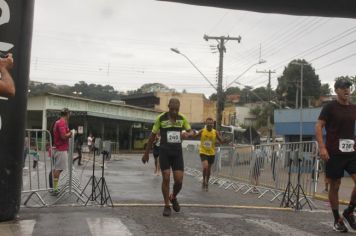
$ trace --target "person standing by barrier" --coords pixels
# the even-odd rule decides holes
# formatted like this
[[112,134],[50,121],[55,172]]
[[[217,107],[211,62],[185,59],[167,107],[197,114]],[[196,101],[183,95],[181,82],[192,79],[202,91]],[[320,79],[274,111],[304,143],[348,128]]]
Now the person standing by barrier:
[[58,189],[58,183],[59,177],[61,173],[66,167],[66,162],[68,158],[69,138],[73,137],[72,136],[72,131],[70,131],[68,125],[70,114],[69,109],[65,108],[60,111],[61,117],[55,123],[53,129],[54,142],[53,161],[54,162],[53,181],[54,194],[58,194],[59,190]]
[[87,144],[89,151],[90,154],[93,148],[93,144],[94,138],[92,134],[91,132],[87,138]]
[[207,118],[206,121],[205,127],[193,135],[196,136],[200,136],[200,145],[199,150],[202,167],[203,179],[202,184],[202,188],[206,190],[207,191],[208,190],[209,180],[211,172],[211,168],[215,160],[215,151],[216,141],[218,140],[221,145],[224,142],[218,132],[214,129],[213,128],[214,124],[214,120],[211,118]]
[[[259,178],[261,174],[261,169],[264,163],[264,159],[266,158],[266,153],[263,151],[261,145],[260,147],[255,149],[252,153],[252,160],[250,173],[251,175],[251,179],[252,183],[254,186],[252,189],[252,193],[259,193],[259,190],[255,187],[259,186]],[[257,145],[259,145],[258,142]]]
[[158,132],[156,135],[156,137],[153,143],[153,148],[152,146],[154,159],[155,169],[154,174],[159,175],[160,171],[159,158],[160,137],[160,133]]
[[[339,79],[334,84],[335,91],[337,95],[337,99],[325,105],[322,109],[315,127],[316,137],[319,147],[320,158],[326,162],[326,176],[329,182],[330,186],[328,195],[334,219],[333,230],[341,232],[347,232],[348,230],[344,223],[348,224],[352,230],[356,230],[356,224],[353,212],[356,206],[356,162],[355,139],[356,106],[350,102],[351,93],[350,88],[352,84],[349,80]],[[343,218],[339,214],[339,196],[338,192],[345,169],[351,175],[354,185],[349,205],[343,212]],[[326,141],[324,145],[322,129],[326,129]]]
[[[193,135],[190,124],[185,117],[179,112],[180,102],[177,98],[170,98],[168,106],[169,110],[168,112],[164,112],[158,116],[154,124],[144,153],[142,159],[143,164],[148,163],[149,159],[149,152],[153,142],[155,139],[158,132],[161,134],[160,150],[159,161],[162,174],[162,192],[165,204],[163,214],[163,216],[171,216],[171,210],[169,202],[171,202],[173,209],[177,212],[181,211],[177,200],[177,196],[182,187],[184,171],[184,166],[182,150],[182,139],[190,137]],[[172,168],[174,182],[172,195],[170,193],[170,174]],[[188,131],[183,133],[183,130]]]

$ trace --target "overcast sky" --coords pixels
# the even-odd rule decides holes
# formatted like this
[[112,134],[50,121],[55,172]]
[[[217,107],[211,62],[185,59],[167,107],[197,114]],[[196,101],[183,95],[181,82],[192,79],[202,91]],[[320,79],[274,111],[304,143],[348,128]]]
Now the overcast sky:
[[[189,58],[206,76],[215,85],[219,57],[218,53],[214,53],[217,42],[212,40],[207,42],[203,38],[204,34],[211,36],[221,36],[242,37],[241,42],[231,41],[227,42],[224,60],[224,87],[238,77],[240,83],[255,87],[267,86],[268,75],[256,73],[256,70],[275,70],[272,79],[272,88],[277,87],[277,79],[282,73],[285,66],[294,58],[304,58],[313,65],[322,83],[333,84],[335,77],[343,75],[355,75],[356,49],[356,21],[352,19],[294,16],[256,13],[252,12],[205,7],[149,0],[63,0],[59,1],[49,0],[37,0],[35,4],[34,26],[32,45],[31,80],[36,81],[72,85],[82,80],[91,83],[109,85],[120,91],[134,90],[146,83],[158,82],[181,91],[185,88],[188,92],[203,93],[208,96],[215,91],[183,56],[172,52],[169,48],[177,48]],[[268,62],[260,65],[256,65],[260,58],[260,44],[262,49],[261,58]],[[246,69],[246,73],[240,76]]]

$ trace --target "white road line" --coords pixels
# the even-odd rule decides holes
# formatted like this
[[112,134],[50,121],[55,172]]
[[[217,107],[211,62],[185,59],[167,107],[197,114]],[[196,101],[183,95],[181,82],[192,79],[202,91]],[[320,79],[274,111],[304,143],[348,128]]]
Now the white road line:
[[86,220],[89,228],[91,232],[92,236],[118,236],[116,235],[125,236],[132,236],[132,234],[128,228],[122,223],[120,219],[116,218],[87,218]]
[[315,236],[315,235],[298,229],[290,227],[287,225],[283,225],[270,220],[262,219],[246,219],[247,222],[251,223],[256,224],[264,228],[269,231],[280,234],[280,235],[284,235],[303,236]]
[[23,220],[19,221],[10,223],[1,223],[0,226],[0,235],[3,236],[32,236],[35,224],[36,224],[36,221],[34,220]]

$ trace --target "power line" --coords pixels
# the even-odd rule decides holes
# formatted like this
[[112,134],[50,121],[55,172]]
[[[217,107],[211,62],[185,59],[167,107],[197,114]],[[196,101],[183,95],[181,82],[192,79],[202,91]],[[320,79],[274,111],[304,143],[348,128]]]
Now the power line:
[[317,57],[310,60],[308,61],[311,62],[317,60],[328,55],[341,49],[352,44],[356,42],[356,40],[354,40],[352,41],[347,43],[343,45],[329,51]]
[[356,56],[356,53],[352,53],[354,54],[351,54],[347,56],[332,62],[333,63],[330,63],[319,68],[316,70],[321,70],[335,64],[350,58],[354,56]]

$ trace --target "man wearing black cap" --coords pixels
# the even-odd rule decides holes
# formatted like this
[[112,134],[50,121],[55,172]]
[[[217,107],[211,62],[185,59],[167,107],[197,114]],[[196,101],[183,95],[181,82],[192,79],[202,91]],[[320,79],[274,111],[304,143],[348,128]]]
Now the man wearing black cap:
[[65,108],[60,111],[61,118],[56,121],[53,127],[54,144],[53,159],[54,164],[53,179],[53,189],[55,194],[59,193],[58,192],[58,181],[60,174],[66,167],[66,162],[68,158],[69,139],[72,135],[72,133],[69,129],[68,124],[70,113],[69,109]]
[[[319,147],[320,158],[326,162],[325,174],[328,179],[330,184],[329,195],[328,195],[334,219],[334,223],[333,230],[340,232],[348,232],[347,224],[351,230],[356,230],[356,224],[353,212],[356,206],[356,159],[355,132],[356,106],[350,102],[351,91],[350,90],[352,83],[345,79],[340,79],[335,82],[334,86],[337,97],[336,101],[333,101],[324,106],[322,109],[315,127],[316,137]],[[344,172],[347,171],[351,176],[354,182],[354,186],[349,205],[344,211],[341,217],[339,214],[339,203],[338,192]],[[326,131],[326,141],[324,144],[322,130],[324,127]]]

